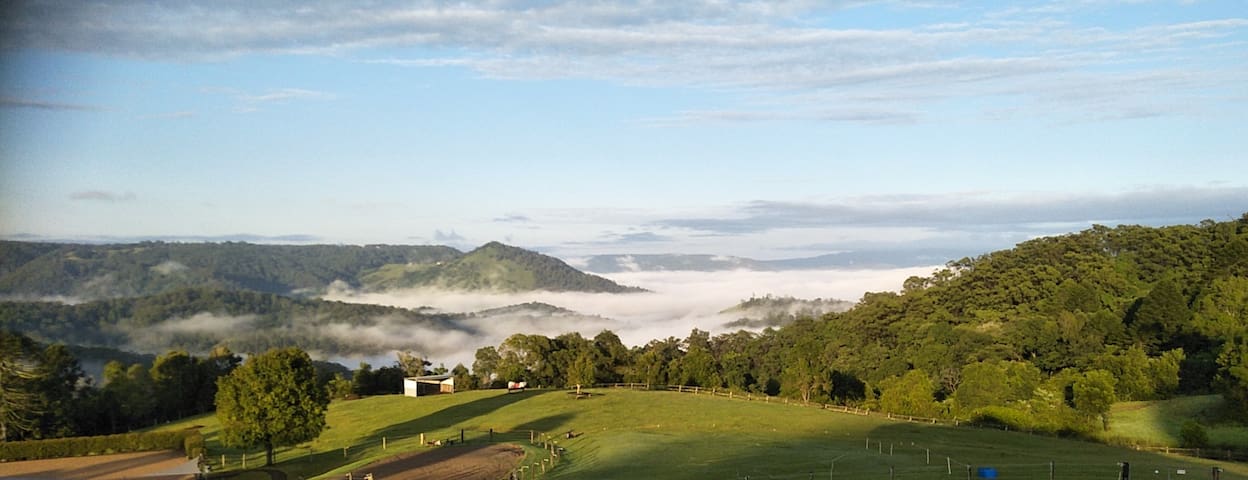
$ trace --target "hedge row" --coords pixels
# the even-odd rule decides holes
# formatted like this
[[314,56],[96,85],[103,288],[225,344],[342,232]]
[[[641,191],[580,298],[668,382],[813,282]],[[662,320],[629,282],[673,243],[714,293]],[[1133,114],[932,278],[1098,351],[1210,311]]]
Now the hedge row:
[[183,450],[189,458],[194,458],[203,452],[203,436],[196,428],[187,430],[132,433],[87,437],[76,437],[14,442],[0,442],[0,461],[32,460],[119,453],[165,450]]

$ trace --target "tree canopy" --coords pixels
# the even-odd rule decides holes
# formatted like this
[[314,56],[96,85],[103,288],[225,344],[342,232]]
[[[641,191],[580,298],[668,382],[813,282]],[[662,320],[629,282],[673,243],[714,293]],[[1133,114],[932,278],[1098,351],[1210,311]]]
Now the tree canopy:
[[274,447],[288,446],[316,438],[325,426],[325,415],[329,400],[327,390],[318,385],[316,371],[308,354],[296,348],[273,349],[249,358],[243,365],[219,381],[216,397],[217,417],[222,423],[222,442],[230,446],[261,446],[265,448],[267,464],[272,464]]

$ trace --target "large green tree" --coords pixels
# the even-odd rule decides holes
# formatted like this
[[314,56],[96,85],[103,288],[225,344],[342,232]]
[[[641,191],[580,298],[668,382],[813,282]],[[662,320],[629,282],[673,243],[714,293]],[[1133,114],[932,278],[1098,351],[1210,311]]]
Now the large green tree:
[[244,365],[220,380],[216,397],[217,416],[222,425],[222,442],[229,446],[263,446],[266,451],[266,463],[272,465],[274,448],[311,440],[317,437],[325,426],[325,415],[329,400],[326,390],[317,386],[315,369],[307,353],[296,348],[272,350],[249,358]]

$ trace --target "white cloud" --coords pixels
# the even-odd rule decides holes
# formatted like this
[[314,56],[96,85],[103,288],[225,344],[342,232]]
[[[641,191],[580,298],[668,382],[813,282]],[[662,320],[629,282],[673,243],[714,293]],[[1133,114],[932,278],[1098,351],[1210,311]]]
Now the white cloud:
[[1073,194],[1040,193],[1008,194],[973,192],[960,194],[858,197],[826,202],[797,202],[755,201],[742,206],[733,214],[719,217],[673,218],[655,222],[658,226],[724,234],[745,234],[781,229],[844,227],[900,227],[904,228],[970,230],[1007,227],[1029,231],[1036,225],[1060,223],[1069,226],[1087,226],[1093,223],[1115,224],[1120,223],[1194,222],[1202,219],[1231,217],[1248,210],[1248,187],[1166,187],[1137,190],[1114,194],[1077,193]]
[[[1208,61],[1210,52],[1240,52],[1234,41],[1248,29],[1248,19],[1209,14],[1198,21],[1100,24],[1082,17],[1091,4],[1098,9],[1146,9],[1123,2],[1051,2],[1034,7],[985,12],[954,2],[755,2],[751,1],[645,2],[623,0],[594,2],[374,2],[366,6],[335,2],[275,2],[214,4],[211,8],[187,4],[153,8],[146,2],[136,0],[84,5],[68,3],[15,8],[1,24],[5,38],[18,47],[79,51],[192,61],[255,54],[321,54],[365,57],[354,61],[417,67],[461,67],[492,78],[594,78],[628,84],[688,86],[735,90],[748,99],[793,100],[792,93],[819,94],[828,104],[789,103],[788,107],[802,107],[797,114],[732,107],[675,114],[675,121],[770,121],[797,117],[868,123],[911,121],[943,99],[983,96],[985,91],[1014,92],[1029,112],[1064,117],[1097,113],[1102,120],[1200,113],[1190,104],[1217,105],[1203,95],[1207,86],[1144,84],[1133,90],[1100,89],[1094,104],[1066,103],[1056,110],[1041,100],[1083,88],[1092,76],[1098,84],[1115,85],[1149,73],[1183,71],[1226,84],[1244,80],[1244,70],[1233,62]],[[841,14],[846,9],[925,9],[938,7],[962,14],[958,20],[915,25],[864,24],[855,28],[821,26],[809,19]],[[241,95],[243,111],[263,102],[333,97],[323,92],[290,88]],[[854,94],[884,94],[898,105],[852,101]],[[387,47],[387,56],[367,59],[369,48]],[[408,47],[417,49],[408,58],[394,52]]]
[[179,262],[171,260],[167,260],[150,268],[151,270],[162,275],[171,275],[183,272],[189,269],[187,266]]
[[[651,340],[671,336],[683,338],[694,328],[720,333],[730,330],[723,325],[738,318],[719,312],[753,296],[773,295],[806,298],[834,298],[856,301],[867,291],[897,290],[908,276],[930,274],[935,267],[878,270],[824,270],[769,272],[742,271],[714,272],[631,272],[603,275],[619,283],[640,286],[653,292],[641,294],[602,294],[559,292],[495,293],[465,292],[425,289],[365,293],[341,288],[332,290],[324,297],[329,300],[386,305],[407,308],[433,307],[446,312],[471,312],[531,302],[540,302],[572,310],[584,315],[515,314],[469,319],[465,324],[479,333],[466,337],[458,333],[437,341],[438,348],[430,347],[429,353],[449,365],[460,362],[470,365],[477,348],[496,345],[513,333],[528,333],[552,336],[575,331],[590,337],[605,329],[611,329],[628,345],[641,345]],[[392,342],[399,338],[414,338],[406,332],[380,331],[378,341]]]

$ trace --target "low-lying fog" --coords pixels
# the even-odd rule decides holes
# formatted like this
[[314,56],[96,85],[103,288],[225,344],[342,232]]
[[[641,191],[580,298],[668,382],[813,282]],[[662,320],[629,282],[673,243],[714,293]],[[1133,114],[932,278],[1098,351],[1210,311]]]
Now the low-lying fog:
[[[440,340],[429,338],[429,332],[412,332],[412,350],[425,355],[436,364],[443,363],[449,368],[460,362],[470,367],[477,348],[501,343],[507,337],[518,332],[551,336],[576,331],[589,338],[606,328],[612,330],[629,346],[642,345],[653,339],[671,337],[685,338],[694,327],[715,334],[730,330],[723,325],[738,318],[718,313],[752,296],[791,296],[804,299],[833,298],[856,301],[867,291],[897,291],[908,276],[929,276],[936,266],[892,269],[862,270],[745,271],[713,272],[676,271],[662,272],[629,272],[601,275],[621,284],[643,287],[652,293],[628,294],[605,294],[558,292],[505,293],[461,292],[425,289],[388,291],[381,293],[360,292],[344,288],[333,288],[324,298],[328,300],[386,305],[407,308],[430,307],[446,312],[471,312],[531,302],[542,302],[575,311],[585,315],[539,315],[517,312],[469,319],[470,326],[482,333],[468,338],[459,333]],[[386,357],[363,358],[376,366],[390,364],[394,358]],[[334,359],[352,367],[361,359]]]

